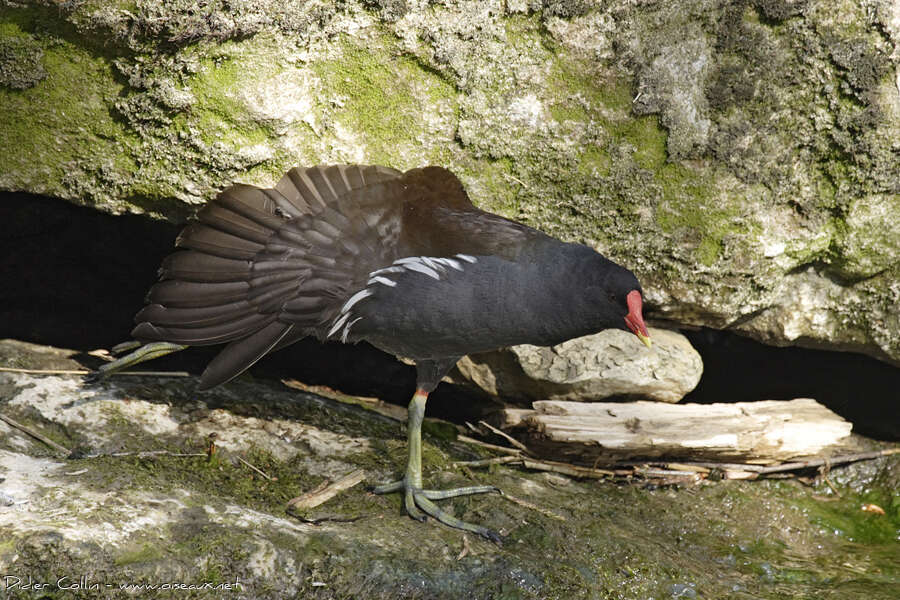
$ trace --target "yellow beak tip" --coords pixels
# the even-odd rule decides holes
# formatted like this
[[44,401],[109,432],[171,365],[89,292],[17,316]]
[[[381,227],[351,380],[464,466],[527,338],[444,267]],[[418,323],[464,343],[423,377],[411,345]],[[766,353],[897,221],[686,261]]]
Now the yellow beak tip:
[[652,342],[650,338],[650,337],[641,334],[637,334],[637,335],[640,340],[648,349],[652,349]]

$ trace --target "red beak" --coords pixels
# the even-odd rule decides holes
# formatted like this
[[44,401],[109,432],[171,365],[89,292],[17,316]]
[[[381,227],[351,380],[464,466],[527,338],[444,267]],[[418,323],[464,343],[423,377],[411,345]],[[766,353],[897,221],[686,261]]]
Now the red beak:
[[642,298],[641,294],[637,289],[627,293],[626,300],[629,311],[624,319],[628,328],[650,349],[652,346],[648,331],[643,319],[642,312]]

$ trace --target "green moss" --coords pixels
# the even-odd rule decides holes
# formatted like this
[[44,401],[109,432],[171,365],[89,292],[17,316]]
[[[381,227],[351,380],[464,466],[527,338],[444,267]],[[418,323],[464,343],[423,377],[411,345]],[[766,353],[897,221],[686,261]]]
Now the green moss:
[[630,80],[623,76],[615,76],[607,72],[600,71],[596,64],[565,52],[549,53],[545,58],[550,62],[547,82],[548,88],[560,92],[559,103],[570,102],[573,97],[587,103],[587,113],[593,117],[598,117],[609,124],[609,117],[603,116],[616,113],[626,115],[631,111],[632,88]]
[[440,110],[457,111],[455,92],[452,87],[414,60],[399,54],[396,43],[385,35],[362,43],[345,36],[337,46],[339,58],[314,64],[312,68],[321,81],[322,89],[319,102],[333,102],[337,108],[330,110],[334,119],[359,138],[359,143],[366,148],[367,161],[401,167],[410,163],[410,156],[420,152],[421,140],[429,128],[428,121]]
[[161,549],[148,543],[145,543],[138,548],[127,550],[117,555],[114,560],[115,566],[124,566],[138,563],[151,562],[160,559],[163,555]]
[[250,79],[261,79],[273,77],[283,68],[279,65],[261,61],[251,53],[244,55],[240,52],[241,43],[226,42],[217,48],[215,54],[201,59],[199,72],[188,78],[186,83],[196,99],[185,118],[174,125],[177,130],[192,126],[199,130],[203,141],[210,145],[220,143],[235,149],[264,143],[272,137],[272,132],[248,116],[245,104],[237,96]]
[[15,540],[11,539],[7,539],[0,542],[0,557],[6,554],[14,551],[16,545]]
[[483,189],[470,190],[476,193],[481,206],[489,206],[491,211],[513,218],[519,213],[520,192],[522,185],[514,174],[514,165],[512,160],[508,158],[486,159],[477,160],[458,169],[460,174],[473,180]]
[[[7,186],[39,190],[63,195],[69,172],[75,164],[95,165],[98,169],[105,158],[128,153],[127,144],[135,140],[109,112],[123,88],[116,81],[109,63],[103,58],[95,56],[81,48],[61,40],[54,40],[44,46],[42,64],[48,76],[28,89],[16,90],[0,87],[0,145],[8,150],[0,153],[0,172]],[[48,170],[40,170],[40,180],[31,180],[36,177],[32,163],[38,159]],[[6,23],[4,28],[9,31],[16,26]],[[114,162],[108,166],[115,170]]]
[[[142,458],[137,456],[119,457],[99,457],[86,459],[85,467],[90,467],[90,475],[84,475],[83,483],[106,491],[119,488],[168,491],[174,488],[190,489],[199,494],[229,500],[240,505],[277,514],[283,513],[288,500],[321,481],[320,477],[307,475],[301,467],[302,459],[280,460],[263,450],[252,449],[241,455],[244,459],[268,475],[270,479],[264,478],[234,459],[217,455],[211,460],[201,457],[183,457],[164,455]],[[173,446],[165,448],[171,452],[194,453],[203,451],[202,440],[196,440],[196,446],[188,448]]]
[[[43,417],[36,409],[21,407],[5,407],[4,412],[11,418],[23,425],[37,432],[67,449],[74,449],[85,442],[85,437],[75,432],[56,422]],[[48,445],[28,437],[26,439],[33,441],[32,452],[34,456],[59,456],[59,452]],[[14,451],[18,448],[9,448]]]
[[[651,171],[658,172],[666,166],[667,153],[666,149],[667,133],[660,125],[657,115],[643,117],[638,117],[612,125],[611,129],[615,140],[619,143],[628,143],[635,148],[633,159],[640,167]],[[661,174],[665,177],[670,177],[674,174],[671,168],[667,173]],[[685,178],[685,172],[678,172],[678,178]]]
[[661,196],[656,214],[656,220],[663,232],[671,234],[682,234],[684,243],[693,247],[697,261],[709,267],[720,258],[724,240],[728,235],[742,238],[753,237],[759,233],[757,224],[741,216],[739,209],[740,201],[735,198],[724,201],[714,182],[714,178],[708,174],[697,172],[678,163],[666,163],[653,174],[661,190]]
[[452,424],[445,421],[434,419],[425,419],[422,426],[422,434],[432,436],[443,441],[452,441],[456,439],[458,433],[456,427]]
[[582,149],[577,162],[577,169],[584,177],[593,178],[608,177],[611,172],[613,164],[608,152],[593,144],[589,144]]

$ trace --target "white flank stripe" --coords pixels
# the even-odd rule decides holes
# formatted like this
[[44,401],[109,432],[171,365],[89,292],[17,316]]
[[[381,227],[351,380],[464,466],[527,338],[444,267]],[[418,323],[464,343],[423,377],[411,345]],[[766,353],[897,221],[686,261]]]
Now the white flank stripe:
[[346,343],[351,327],[358,321],[363,317],[357,317],[357,318],[349,322],[344,328],[341,338],[341,343]]
[[457,254],[456,257],[461,259],[470,263],[476,263],[477,259],[473,256],[464,254]]
[[374,271],[370,273],[370,277],[391,273],[401,273],[405,270],[403,267],[395,266],[391,266]]
[[395,260],[393,264],[396,265],[402,265],[411,264],[415,263],[420,264],[422,263],[422,257],[416,256],[410,257],[405,257]]
[[354,305],[361,300],[373,294],[374,292],[368,289],[363,289],[356,293],[348,299],[346,303],[342,306],[341,313],[346,313]]
[[405,265],[407,269],[423,273],[437,280],[440,280],[440,276],[436,271],[425,265],[418,262],[410,262]]
[[425,257],[421,257],[424,264],[439,272],[444,272],[444,267],[439,264],[439,259],[434,259],[430,257]]
[[325,337],[331,337],[336,331],[342,327],[349,317],[349,313],[345,314],[335,321],[330,329]]
[[462,267],[458,261],[448,258],[439,258],[433,260],[441,264],[449,266],[457,270],[462,271]]
[[377,276],[369,279],[366,285],[371,285],[375,283],[380,283],[387,286],[392,287],[396,286],[398,283],[385,277]]

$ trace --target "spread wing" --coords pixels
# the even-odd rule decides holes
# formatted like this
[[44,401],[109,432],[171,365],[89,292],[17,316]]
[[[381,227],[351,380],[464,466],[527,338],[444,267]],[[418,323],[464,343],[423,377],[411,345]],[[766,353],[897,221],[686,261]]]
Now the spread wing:
[[160,280],[148,293],[148,304],[136,317],[135,338],[146,341],[166,341],[188,345],[228,344],[206,369],[199,384],[205,389],[231,379],[270,351],[311,334],[320,335],[355,289],[364,286],[368,273],[394,260],[402,217],[400,172],[382,167],[336,166],[293,169],[271,190],[244,185],[231,186],[197,214],[198,220],[184,229],[175,244],[181,249],[166,258],[160,270]]

